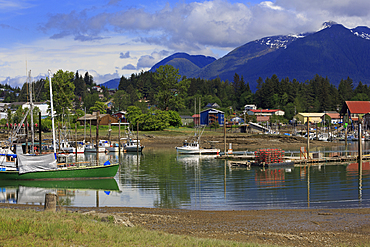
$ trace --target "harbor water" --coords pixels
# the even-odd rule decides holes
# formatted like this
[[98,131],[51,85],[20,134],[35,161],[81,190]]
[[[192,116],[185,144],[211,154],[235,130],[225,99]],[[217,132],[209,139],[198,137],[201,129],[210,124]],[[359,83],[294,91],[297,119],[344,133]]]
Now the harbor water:
[[[232,210],[310,208],[353,208],[370,207],[370,164],[363,161],[362,168],[357,163],[335,164],[325,164],[310,166],[266,169],[256,168],[230,168],[225,160],[215,159],[215,156],[183,155],[178,155],[175,149],[151,149],[147,148],[142,154],[130,153],[99,154],[99,160],[103,161],[109,159],[113,162],[120,162],[120,169],[114,179],[108,180],[97,180],[66,185],[57,183],[42,185],[22,182],[13,183],[1,182],[0,200],[2,203],[39,205],[44,203],[45,193],[57,193],[61,205],[65,206],[88,207],[138,207],[161,208],[174,208],[196,210]],[[95,154],[83,155],[76,157],[80,160],[96,159]],[[75,155],[68,158],[75,159]]]

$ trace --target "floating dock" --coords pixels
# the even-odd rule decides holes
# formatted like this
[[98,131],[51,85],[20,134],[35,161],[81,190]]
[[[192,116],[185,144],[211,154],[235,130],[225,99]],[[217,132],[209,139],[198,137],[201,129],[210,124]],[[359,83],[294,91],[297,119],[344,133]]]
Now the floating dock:
[[[348,156],[344,156],[326,157],[314,158],[306,159],[302,157],[283,156],[283,163],[291,162],[294,166],[319,165],[331,163],[331,164],[357,162],[359,156],[355,155]],[[234,167],[245,167],[251,166],[255,164],[255,156],[251,154],[245,155],[224,155],[216,157],[217,159],[228,160],[229,166]],[[370,161],[370,155],[363,155],[362,160],[365,161]],[[274,166],[271,163],[270,166]],[[268,167],[268,164],[265,165]]]

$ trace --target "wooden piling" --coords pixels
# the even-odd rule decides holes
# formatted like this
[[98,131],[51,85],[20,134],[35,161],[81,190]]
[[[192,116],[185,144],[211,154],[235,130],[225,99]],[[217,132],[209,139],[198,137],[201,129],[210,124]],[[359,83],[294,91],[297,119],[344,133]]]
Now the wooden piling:
[[98,146],[99,142],[99,117],[100,111],[97,111],[96,129],[96,160],[98,165],[99,161],[99,144]]
[[309,117],[307,117],[307,149],[306,151],[307,155],[307,159],[310,159],[309,152],[309,140],[310,136],[309,123]]
[[56,207],[57,195],[55,194],[49,193],[45,195],[44,211],[49,211],[54,212],[56,211]]
[[77,135],[77,121],[75,124],[75,160],[77,163],[77,157],[78,153],[77,152],[78,146],[78,142],[77,138],[78,140]]
[[224,152],[225,156],[227,152],[226,137],[226,123],[224,120]]
[[39,154],[42,154],[42,140],[41,125],[41,110],[39,113]]
[[362,135],[361,131],[362,133],[361,128],[362,126],[360,118],[359,117],[358,132],[358,162],[360,163],[362,160]]

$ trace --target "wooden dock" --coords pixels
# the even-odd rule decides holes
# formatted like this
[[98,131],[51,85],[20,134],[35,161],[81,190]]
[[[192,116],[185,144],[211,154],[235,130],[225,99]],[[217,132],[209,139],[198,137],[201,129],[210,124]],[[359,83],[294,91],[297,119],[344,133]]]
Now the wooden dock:
[[[327,164],[347,163],[351,162],[352,163],[357,162],[358,155],[353,155],[351,156],[347,156],[325,157],[317,158],[303,159],[305,158],[287,156],[283,157],[283,160],[287,161],[291,160],[290,161],[294,162],[294,166],[318,165]],[[233,166],[238,167],[240,167],[249,166],[245,164],[247,164],[253,162],[255,158],[254,155],[222,155],[224,156],[220,156],[216,157],[217,159],[228,160],[229,164],[233,164]],[[370,155],[364,155],[362,159],[364,161],[370,161]]]

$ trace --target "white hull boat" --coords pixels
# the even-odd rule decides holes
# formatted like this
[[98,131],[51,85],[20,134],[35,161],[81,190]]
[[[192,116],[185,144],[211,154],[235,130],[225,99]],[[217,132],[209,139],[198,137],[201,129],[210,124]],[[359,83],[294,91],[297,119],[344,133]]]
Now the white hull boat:
[[218,154],[220,153],[220,149],[212,148],[200,148],[199,143],[195,141],[190,143],[186,141],[185,141],[182,147],[176,147],[177,152],[181,154]]
[[140,144],[140,140],[135,140],[131,139],[129,140],[128,140],[126,144],[125,144],[123,148],[124,152],[142,152],[142,151],[144,148],[144,146]]
[[[114,143],[112,144],[108,147],[106,149],[107,152],[117,152],[121,151],[119,149],[119,145],[118,143]],[[121,149],[122,150],[123,150],[122,146]]]
[[[95,153],[97,152],[96,147],[95,145],[91,144],[87,144],[84,149],[84,152],[87,153]],[[98,152],[101,153],[105,153],[105,147],[100,147],[99,145],[98,150]]]

